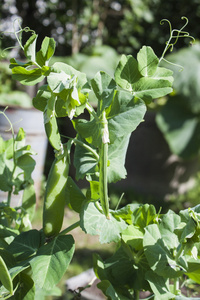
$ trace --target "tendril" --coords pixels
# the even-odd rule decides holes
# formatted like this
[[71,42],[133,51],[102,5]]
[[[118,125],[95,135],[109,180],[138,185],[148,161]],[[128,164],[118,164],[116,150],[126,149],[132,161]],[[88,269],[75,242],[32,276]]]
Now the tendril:
[[[21,20],[22,19],[18,18],[13,21],[13,31],[8,31],[0,32],[0,39],[3,39],[5,35],[10,35],[14,34],[19,46],[11,46],[6,48],[2,50],[0,55],[1,57],[5,57],[6,55],[6,51],[13,49],[18,49],[20,47],[23,51],[24,49],[22,42],[22,36],[23,32],[27,32],[26,33],[30,32],[31,34],[35,34],[35,31],[31,29],[28,27],[22,28],[21,25]],[[16,26],[19,28],[18,30],[16,27]],[[16,24],[17,22],[17,25]]]
[[173,51],[174,47],[174,46],[178,41],[179,38],[189,38],[193,41],[189,42],[192,43],[196,40],[186,31],[184,31],[184,29],[187,25],[188,23],[188,19],[184,16],[180,19],[185,20],[185,24],[179,29],[172,29],[172,27],[170,21],[167,19],[162,19],[160,22],[161,26],[162,25],[167,22],[169,26],[170,37],[166,43],[166,45],[159,61],[160,62],[163,60],[171,64],[181,67],[181,69],[183,69],[182,66],[177,65],[173,63],[169,62],[165,59],[164,58],[165,55],[168,50],[171,52]]

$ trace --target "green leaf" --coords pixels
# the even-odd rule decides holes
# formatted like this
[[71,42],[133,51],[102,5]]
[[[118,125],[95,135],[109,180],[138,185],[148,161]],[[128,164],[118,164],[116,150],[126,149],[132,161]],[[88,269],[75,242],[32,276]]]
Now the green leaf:
[[146,77],[147,76],[153,76],[158,66],[159,60],[157,56],[155,54],[152,48],[148,46],[143,46],[141,50],[139,51],[137,55],[138,65],[139,72],[140,72],[142,76]]
[[[157,225],[155,224],[151,224],[146,227],[145,230],[144,241],[143,239],[144,252],[147,259],[152,270],[157,274],[166,278],[174,278],[180,276],[182,273],[181,268],[182,270],[182,266],[178,266],[174,259],[169,249],[165,243]],[[172,232],[168,232],[169,235]]]
[[8,246],[7,250],[11,253],[13,254],[13,255],[18,261],[25,260],[30,257],[34,255],[36,253],[40,246],[41,240],[41,233],[38,231],[34,229],[26,232],[22,232],[20,235],[16,236],[12,243]]
[[120,91],[116,93],[116,94],[112,104],[107,113],[108,127],[109,131],[110,143],[114,143],[115,139],[120,137],[124,137],[124,135],[127,135],[134,131],[137,127],[143,120],[144,115],[146,111],[146,106],[143,101],[137,99],[128,92],[124,91]]
[[75,246],[74,245],[74,238],[70,235],[66,235],[64,236],[57,236],[47,244],[46,244],[39,248],[37,254],[30,262],[33,274],[32,276],[35,283],[38,287],[48,290],[52,289],[54,285],[56,285],[61,279],[66,271],[71,260],[73,255]]
[[109,297],[106,299],[117,300],[130,300],[131,294],[130,297],[127,297],[123,295],[115,289],[111,283],[107,280],[104,280],[102,281],[101,282],[97,284],[97,286],[105,295],[105,296]]
[[95,119],[90,120],[92,121],[88,121],[81,119],[77,119],[72,121],[73,125],[75,129],[80,135],[83,138],[90,144],[91,144],[96,147],[101,145],[102,141],[101,132],[101,127],[102,127],[99,121]]
[[157,215],[155,207],[153,205],[145,204],[138,207],[138,208],[134,210],[132,218],[133,220],[133,224],[137,226],[141,229],[144,230],[146,226],[155,222],[156,222],[158,215]]
[[44,79],[44,76],[42,74],[42,70],[37,68],[30,70],[25,69],[24,67],[19,66],[12,68],[13,79],[20,81],[21,84],[25,85],[29,85],[31,86],[36,84],[40,82]]
[[31,157],[28,155],[26,154],[17,159],[17,166],[23,170],[24,172],[24,179],[27,180],[31,179],[31,175],[34,169],[36,164],[35,160]]
[[94,92],[98,100],[101,102],[99,106],[100,112],[102,112],[105,108],[109,107],[112,101],[115,91],[116,87],[116,83],[115,82],[109,75],[104,72],[100,71],[95,76],[91,81],[91,85]]
[[162,216],[162,221],[159,225],[159,229],[161,233],[164,243],[166,244],[168,248],[173,250],[174,249],[178,248],[179,244],[178,236],[174,233],[175,229],[179,226],[180,222],[180,216],[174,213],[173,211],[169,210],[167,213]]
[[175,295],[170,292],[168,279],[166,278],[164,278],[158,275],[154,272],[152,271],[148,271],[145,276],[148,281],[150,285],[152,290],[157,298],[161,300],[169,300],[174,299]]
[[116,139],[114,143],[108,145],[108,158],[109,164],[107,170],[107,178],[109,183],[114,182],[116,182],[122,179],[125,179],[127,174],[125,167],[125,163],[126,153],[130,137],[130,134],[126,135],[126,136]]
[[138,63],[135,58],[134,58],[130,55],[127,56],[123,55],[122,56],[116,69],[115,74],[115,79],[117,84],[121,87],[127,90],[130,90],[130,92],[132,88],[131,86],[141,78],[141,75],[138,69]]
[[[172,76],[172,71],[162,68],[157,67],[158,60],[152,50],[148,47],[143,47],[138,54],[139,65],[137,62],[132,56],[122,56],[118,66],[115,73],[115,79],[118,85],[127,90],[137,97],[148,103],[153,99],[164,96],[172,91],[172,87],[171,89],[173,79]],[[140,68],[141,74],[140,73],[138,68]]]
[[5,152],[1,154],[0,155],[0,188],[1,190],[6,192],[7,191],[11,191],[12,189],[12,171],[14,166],[12,161],[6,160],[6,154]]
[[20,66],[25,68],[29,66],[33,65],[33,62],[29,61],[30,62],[23,62],[16,60],[18,59],[12,58],[11,57],[10,62],[9,68],[14,69],[12,68]]
[[80,225],[83,231],[84,231],[89,234],[94,235],[99,235],[100,244],[101,243],[109,243],[113,241],[115,242],[119,241],[121,237],[120,235],[123,230],[127,227],[127,225],[124,220],[115,218],[111,213],[110,219],[107,219],[106,216],[97,209],[94,202],[86,202],[82,207],[82,209],[80,215]]
[[[84,147],[80,145],[77,143],[75,148],[74,157],[74,164],[76,171],[76,180],[83,179],[85,175],[91,175],[95,173],[98,162],[97,157],[95,157],[93,153]],[[79,135],[77,139],[86,144],[87,145],[89,144],[84,140],[80,138],[80,136]],[[91,144],[90,147],[95,150],[92,146]],[[74,121],[73,122],[75,125]]]
[[52,72],[58,73],[63,72],[67,74],[68,75],[72,76],[76,75],[78,79],[77,84],[77,89],[79,89],[83,87],[87,82],[86,74],[78,71],[69,65],[66,64],[61,62],[56,62],[52,67]]
[[59,72],[61,73],[57,73],[51,72],[47,79],[48,83],[49,86],[53,93],[59,94],[60,93],[65,89],[71,89],[72,87],[72,77],[64,72],[64,71]]
[[43,112],[44,112],[45,108],[47,104],[48,99],[51,97],[51,93],[48,89],[48,85],[44,85],[42,86],[38,89],[37,94],[33,99],[33,106],[37,109]]
[[122,238],[124,242],[128,245],[132,247],[132,249],[139,250],[143,248],[143,240],[144,234],[142,230],[136,226],[132,225],[129,225],[122,234]]
[[150,103],[152,100],[153,99],[165,96],[173,91],[171,87],[171,81],[167,79],[159,79],[151,77],[143,77],[135,83],[133,87],[133,95],[139,98],[148,103]]
[[35,287],[34,282],[30,276],[25,273],[21,272],[23,273],[20,274],[19,287],[15,293],[15,300],[31,300],[35,299]]
[[67,200],[70,204],[73,210],[79,213],[81,209],[81,207],[83,203],[86,199],[85,195],[84,195],[80,189],[73,180],[70,176],[68,176],[66,188],[67,190],[67,197],[66,195]]
[[29,38],[24,46],[24,53],[27,59],[33,62],[37,61],[36,60],[35,54],[36,52],[36,42],[38,35],[34,34],[31,34],[33,35]]
[[36,56],[36,60],[37,62],[41,67],[48,64],[55,51],[55,48],[56,44],[54,39],[53,38],[45,37],[42,43],[40,51],[37,52]]
[[12,280],[6,265],[3,259],[0,254],[0,280],[4,287],[9,291],[12,296],[13,293],[13,285]]

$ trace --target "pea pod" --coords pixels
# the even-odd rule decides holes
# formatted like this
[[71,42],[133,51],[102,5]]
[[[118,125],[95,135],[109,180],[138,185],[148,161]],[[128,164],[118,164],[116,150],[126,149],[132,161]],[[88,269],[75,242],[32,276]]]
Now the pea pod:
[[58,129],[57,120],[56,122],[56,117],[53,115],[47,123],[45,123],[45,128],[46,134],[50,143],[55,150],[59,151],[61,147],[61,138]]
[[46,134],[50,143],[55,150],[59,151],[61,148],[61,139],[58,128],[55,112],[55,107],[56,97],[53,95],[52,94],[50,98],[49,98],[43,114],[45,127]]
[[49,173],[44,199],[43,216],[43,229],[44,233],[47,237],[51,237],[57,235],[60,231],[62,226],[64,215],[64,209],[66,201],[66,187],[69,169],[69,158],[66,149],[63,155],[55,158]]

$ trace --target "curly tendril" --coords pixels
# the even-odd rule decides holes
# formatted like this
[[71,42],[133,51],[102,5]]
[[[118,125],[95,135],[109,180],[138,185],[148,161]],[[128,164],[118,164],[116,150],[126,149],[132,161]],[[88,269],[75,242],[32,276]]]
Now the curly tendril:
[[[26,33],[30,32],[31,34],[35,34],[35,31],[31,29],[28,27],[22,28],[21,25],[21,20],[22,19],[18,18],[13,21],[13,32],[6,31],[2,32],[0,32],[0,39],[3,39],[5,34],[10,34],[10,35],[14,34],[16,38],[19,46],[15,46],[8,47],[2,50],[0,55],[1,57],[5,57],[6,55],[6,51],[19,48],[20,45],[20,47],[23,51],[24,49],[24,48],[22,44],[22,36],[23,32],[27,32]],[[19,29],[15,28],[18,27]],[[17,22],[17,26],[16,24]]]
[[177,65],[173,63],[167,61],[164,57],[167,51],[170,50],[170,52],[172,52],[174,48],[174,46],[178,41],[179,38],[189,38],[193,40],[189,43],[193,43],[195,41],[194,37],[190,36],[190,34],[186,31],[184,31],[184,29],[187,25],[188,23],[188,19],[184,16],[180,19],[185,20],[185,24],[179,29],[172,29],[172,27],[170,21],[167,19],[162,19],[160,22],[161,25],[165,24],[167,22],[169,26],[170,37],[169,38],[167,42],[161,57],[159,60],[160,63],[162,59],[169,63],[177,66],[182,68],[182,66]]

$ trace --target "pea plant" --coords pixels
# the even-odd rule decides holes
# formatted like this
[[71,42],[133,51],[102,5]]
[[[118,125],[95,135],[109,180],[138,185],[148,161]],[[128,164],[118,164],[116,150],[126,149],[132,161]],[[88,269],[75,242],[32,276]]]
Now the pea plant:
[[[141,291],[149,291],[150,295],[145,299],[164,300],[173,299],[177,300],[190,299],[181,294],[181,286],[189,280],[200,284],[200,205],[176,213],[170,210],[165,214],[156,211],[154,205],[131,203],[121,208],[111,209],[107,185],[126,178],[125,157],[131,134],[143,120],[148,104],[156,98],[164,96],[172,92],[173,75],[171,70],[159,66],[166,51],[174,45],[179,37],[189,36],[182,26],[181,30],[172,30],[169,41],[160,60],[150,46],[143,46],[139,51],[136,58],[130,55],[122,55],[116,68],[113,78],[105,72],[100,71],[89,82],[84,74],[67,64],[58,62],[51,65],[50,61],[55,51],[55,42],[53,38],[45,37],[40,50],[36,51],[37,34],[33,31],[23,46],[21,36],[24,30],[20,29],[16,36],[26,58],[25,63],[13,58],[9,61],[13,78],[24,85],[34,85],[46,79],[46,83],[39,88],[37,94],[33,99],[33,106],[43,113],[45,130],[49,141],[54,149],[55,157],[49,173],[45,190],[43,212],[43,225],[41,230],[31,229],[30,222],[34,209],[31,173],[30,160],[32,153],[30,147],[20,144],[24,137],[23,129],[9,141],[0,140],[0,163],[5,165],[1,178],[6,180],[8,186],[3,189],[9,193],[8,201],[1,205],[0,246],[0,297],[4,299],[41,299],[42,295],[52,295],[57,292],[56,286],[66,272],[74,253],[75,247],[73,236],[73,229],[79,226],[86,234],[99,236],[99,243],[116,243],[116,250],[113,255],[104,261],[98,254],[94,255],[94,271],[100,282],[98,286],[108,299],[117,300],[139,299]],[[77,135],[73,138],[62,137],[57,124],[57,118],[69,117]],[[10,208],[11,193],[15,190],[15,183],[20,181],[24,195],[21,208]],[[62,230],[64,211],[66,206],[78,213],[79,221]],[[87,179],[88,189],[85,195],[69,174],[69,169],[73,163],[76,169],[76,180]],[[96,110],[90,103],[94,97],[97,102]],[[85,110],[89,113],[89,120],[82,117]],[[70,154],[73,145],[75,147],[73,161]],[[7,174],[13,175],[8,178]]]

